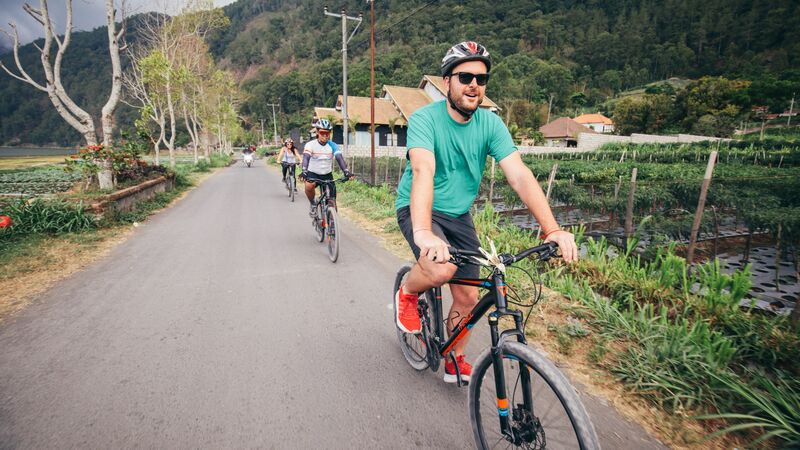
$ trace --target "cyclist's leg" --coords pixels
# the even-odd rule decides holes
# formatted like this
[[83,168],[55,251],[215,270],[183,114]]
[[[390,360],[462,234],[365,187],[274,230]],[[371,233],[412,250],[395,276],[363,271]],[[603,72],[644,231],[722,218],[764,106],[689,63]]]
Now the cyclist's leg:
[[[456,218],[437,214],[434,219],[439,223],[452,246],[462,249],[477,251],[480,246],[480,242],[477,236],[472,219],[469,213],[465,214]],[[452,330],[462,319],[468,316],[473,307],[477,304],[479,291],[477,287],[451,284],[450,288],[453,301],[448,317],[447,329]],[[470,264],[458,268],[455,274],[456,277],[465,278],[478,278],[480,274],[479,266]],[[454,347],[454,351],[457,356],[464,354],[464,350],[468,342],[469,334],[466,334]]]
[[288,164],[284,162],[281,163],[282,171],[282,180],[286,180],[286,176],[288,167]]
[[[307,181],[305,183],[305,193],[309,201],[312,206],[314,201],[315,195],[316,183]],[[320,177],[317,174],[309,172],[309,176],[316,178]]]
[[[420,258],[420,250],[414,242],[412,225],[410,215],[410,211],[408,207],[404,207],[397,210],[397,220],[401,231],[414,253],[417,263],[412,268],[402,290],[406,293],[421,293],[431,288],[441,286],[451,279],[456,272],[457,266],[449,263],[442,264],[430,261],[426,258]],[[447,242],[447,240],[444,233],[435,220],[432,224],[432,232]]]

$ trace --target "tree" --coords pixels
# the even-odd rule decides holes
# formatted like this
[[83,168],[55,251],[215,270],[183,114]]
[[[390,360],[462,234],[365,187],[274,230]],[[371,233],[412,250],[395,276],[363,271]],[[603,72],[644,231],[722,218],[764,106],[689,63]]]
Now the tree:
[[[170,166],[175,167],[175,152],[176,126],[179,112],[182,114],[186,128],[192,141],[196,161],[199,137],[198,125],[201,119],[200,108],[197,103],[204,90],[196,86],[200,79],[199,72],[203,71],[207,82],[212,82],[208,76],[210,66],[207,48],[201,39],[212,30],[225,27],[229,22],[220,8],[213,8],[213,4],[207,0],[189,0],[179,16],[171,17],[165,14],[156,14],[143,21],[140,32],[147,56],[140,59],[139,64],[145,68],[144,87],[150,91],[151,95],[160,99],[164,106],[164,113],[169,129],[162,140],[167,147],[169,154]],[[222,108],[223,103],[227,106],[226,102],[218,101],[217,109]],[[222,135],[217,135],[222,143]]]
[[[11,22],[12,33],[0,30],[13,39],[13,51],[18,74],[13,72],[0,62],[0,67],[13,78],[27,83],[41,91],[46,92],[52,104],[62,118],[80,133],[82,134],[87,145],[97,145],[98,139],[93,118],[87,111],[76,104],[63,87],[61,70],[64,56],[69,46],[72,33],[73,13],[71,0],[65,0],[67,17],[63,36],[59,37],[55,31],[49,12],[48,0],[41,0],[38,10],[27,3],[22,8],[43,28],[45,36],[43,46],[36,46],[41,55],[41,62],[45,78],[44,84],[34,80],[22,66],[19,56],[19,38],[16,24]],[[109,52],[111,59],[111,92],[101,112],[101,122],[103,137],[103,145],[109,147],[113,144],[114,114],[120,99],[122,84],[122,71],[120,59],[120,43],[123,39],[125,30],[124,22],[117,32],[116,25],[117,12],[113,0],[106,0],[106,21]],[[115,183],[110,161],[98,161],[101,168],[98,174],[98,181],[100,189],[112,189]],[[57,45],[56,55],[52,58],[53,42]]]

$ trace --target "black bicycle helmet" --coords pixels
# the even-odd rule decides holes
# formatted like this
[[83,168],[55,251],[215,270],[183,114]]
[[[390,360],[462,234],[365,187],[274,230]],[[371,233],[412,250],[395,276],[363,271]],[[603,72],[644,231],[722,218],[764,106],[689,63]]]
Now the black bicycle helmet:
[[491,57],[488,51],[480,44],[473,41],[464,41],[450,48],[442,60],[441,67],[442,76],[447,76],[451,74],[453,68],[459,64],[464,62],[477,60],[484,62],[487,68],[487,73],[491,67]]

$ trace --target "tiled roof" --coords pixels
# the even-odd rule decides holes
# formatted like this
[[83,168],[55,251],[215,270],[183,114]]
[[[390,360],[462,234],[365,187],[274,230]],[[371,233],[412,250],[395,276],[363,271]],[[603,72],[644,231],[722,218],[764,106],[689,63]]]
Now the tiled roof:
[[[398,86],[384,85],[381,96],[388,94],[406,119],[416,110],[432,102],[432,100],[422,89]],[[387,99],[386,101],[392,101]]]
[[539,128],[539,131],[543,133],[545,138],[549,139],[564,138],[576,138],[581,133],[597,133],[590,128],[584,126],[567,117],[563,117],[555,120]]
[[576,122],[580,124],[601,123],[605,125],[613,125],[613,121],[607,117],[601,114],[597,113],[598,114],[583,114],[573,119]]
[[[429,75],[424,75],[422,80],[420,83],[419,87],[421,90],[426,82],[431,84],[446,98],[446,92],[443,79],[441,76]],[[490,99],[485,96],[480,106],[486,108],[495,108],[500,109],[498,105]]]
[[[375,121],[376,125],[389,125],[389,120],[395,118],[397,119],[395,123],[398,126],[404,126],[406,121],[389,100],[377,98],[375,100]],[[370,97],[362,97],[348,96],[348,115],[351,120],[355,118],[360,123],[370,123]],[[315,110],[317,117],[324,118],[330,115],[334,117],[336,121],[341,121],[342,116],[341,111],[342,95],[337,98],[336,108],[326,108],[316,107]]]

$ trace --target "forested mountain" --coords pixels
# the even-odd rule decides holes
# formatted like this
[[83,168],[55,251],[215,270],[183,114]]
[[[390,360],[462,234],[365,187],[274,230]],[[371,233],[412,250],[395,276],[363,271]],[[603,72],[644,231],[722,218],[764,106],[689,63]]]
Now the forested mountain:
[[[522,126],[537,126],[551,96],[556,115],[582,109],[602,109],[604,102],[622,90],[670,77],[697,78],[708,75],[753,81],[737,100],[744,112],[750,104],[765,104],[777,111],[800,85],[800,30],[791,19],[800,16],[800,3],[795,0],[754,1],[750,0],[579,1],[573,0],[532,1],[528,0],[382,0],[376,2],[376,84],[416,85],[423,74],[437,72],[438,62],[450,44],[470,38],[485,44],[496,60],[487,94],[502,105],[514,104],[514,115],[507,118]],[[322,2],[315,0],[240,0],[223,8],[232,25],[210,37],[210,45],[220,64],[236,73],[247,96],[241,112],[249,124],[272,115],[265,103],[280,101],[283,127],[306,124],[313,106],[332,106],[341,89],[341,21],[322,14]],[[72,132],[54,113],[45,96],[4,75],[0,75],[2,133],[0,143],[65,141]],[[101,30],[75,34],[64,72],[69,78],[66,82],[87,97],[105,89],[107,72],[98,69],[108,59],[86,59],[87,54],[102,54]],[[349,45],[349,92],[353,95],[369,95],[369,8],[363,0],[353,0],[328,5],[333,13],[345,8],[351,16],[363,11],[365,20]],[[46,124],[36,125],[44,113]],[[27,49],[27,58],[39,57]],[[122,127],[131,123],[120,117]]]

